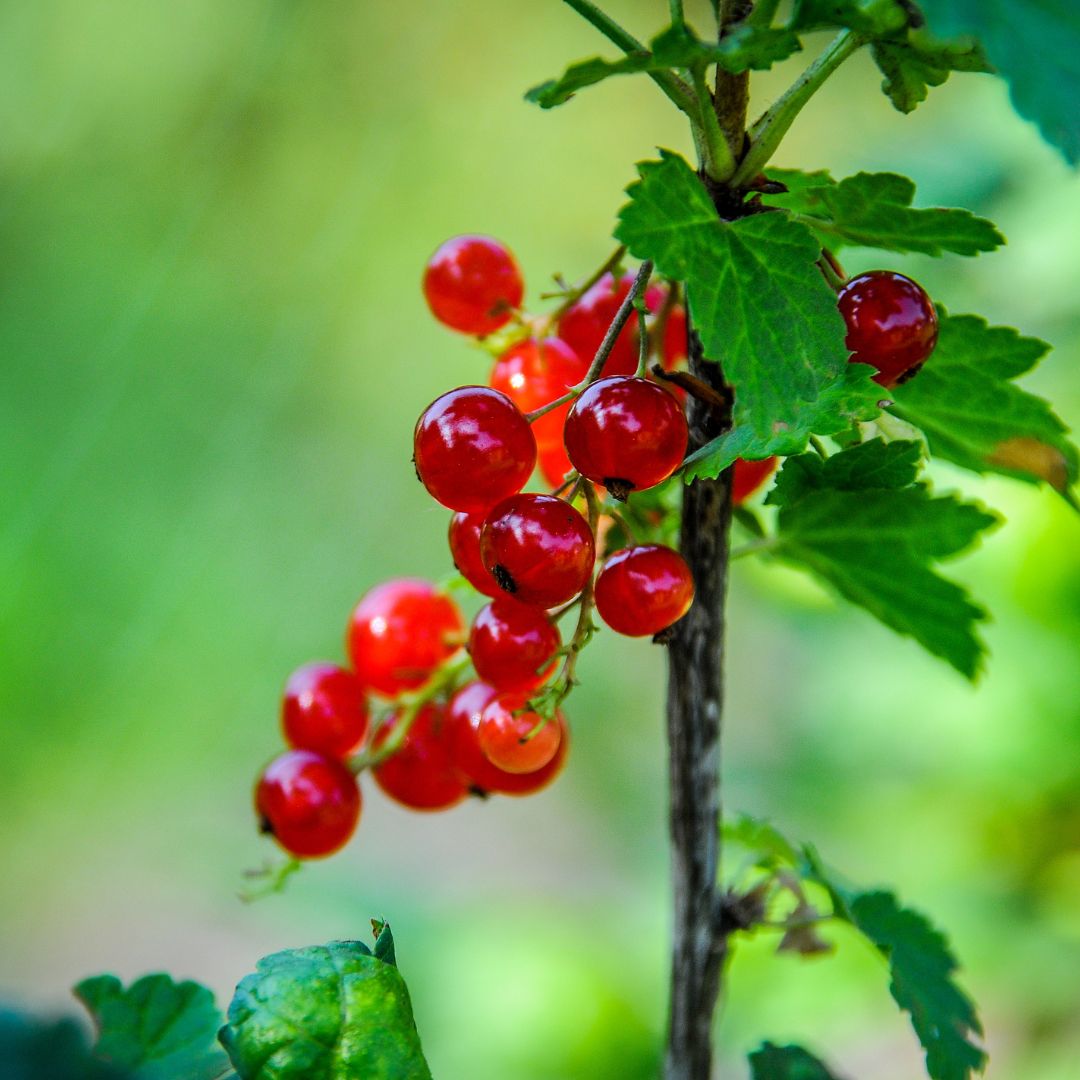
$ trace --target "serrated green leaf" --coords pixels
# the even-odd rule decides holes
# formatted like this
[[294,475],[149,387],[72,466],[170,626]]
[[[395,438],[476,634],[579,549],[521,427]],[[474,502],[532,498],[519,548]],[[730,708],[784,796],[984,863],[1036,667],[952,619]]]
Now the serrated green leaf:
[[707,66],[715,64],[732,73],[750,70],[764,70],[802,48],[798,36],[788,30],[743,24],[736,27],[718,43],[704,42],[687,26],[669,26],[650,41],[648,50],[633,52],[613,61],[595,57],[570,65],[559,78],[547,81],[529,90],[524,97],[546,109],[563,104],[582,89],[617,75],[656,72]]
[[817,1058],[801,1047],[793,1045],[778,1046],[766,1041],[760,1048],[748,1055],[751,1071],[751,1080],[837,1080],[836,1076]]
[[131,1073],[96,1060],[92,1056],[81,1028],[73,1020],[65,1019],[54,1022],[44,1022],[5,1010],[0,1012],[0,1074],[6,1080],[135,1080]]
[[882,89],[899,111],[906,113],[913,111],[927,97],[929,88],[943,84],[952,71],[989,72],[993,71],[979,43],[970,38],[947,41],[937,39],[924,30],[911,30],[902,37],[874,42],[871,47],[872,56],[884,76]]
[[793,30],[807,31],[834,28],[849,28],[868,38],[875,38],[894,34],[908,27],[911,17],[910,8],[899,0],[795,0],[790,25]]
[[965,1080],[985,1067],[986,1054],[970,1040],[983,1033],[974,1005],[952,979],[958,964],[944,936],[920,913],[900,906],[892,893],[881,891],[857,893],[847,900],[852,924],[876,946],[888,961],[890,969],[890,992],[900,1008],[910,1014],[912,1025],[926,1053],[926,1069],[932,1080]]
[[876,438],[825,459],[813,454],[804,454],[787,460],[765,502],[774,505],[788,505],[816,491],[831,489],[840,491],[893,490],[906,487],[914,483],[917,477],[922,456],[922,447],[917,441],[901,440],[886,443],[882,438]]
[[187,1080],[216,1080],[227,1070],[228,1061],[216,1039],[222,1018],[210,990],[190,981],[176,983],[168,975],[159,974],[142,977],[125,989],[115,976],[104,975],[81,981],[73,992],[92,1014],[98,1033],[93,1053],[97,1058],[130,1072],[140,1080],[171,1080],[182,1075]]
[[900,451],[889,451],[884,445],[857,446],[833,456],[827,468],[809,454],[787,459],[777,480],[775,501],[782,503],[777,521],[777,555],[804,568],[852,602],[862,607],[897,632],[911,637],[971,679],[977,674],[984,651],[974,627],[986,614],[971,602],[963,589],[935,573],[931,563],[964,550],[998,520],[978,507],[949,496],[935,498],[921,485],[879,489],[873,484],[902,482],[910,473],[912,446],[902,442]]
[[792,428],[761,437],[747,424],[738,424],[729,431],[712,440],[688,457],[682,473],[684,481],[688,483],[697,478],[715,478],[738,458],[757,460],[774,455],[787,456],[805,451],[810,434],[834,436],[848,429],[855,423],[872,420],[879,414],[883,391],[873,380],[874,369],[866,365],[848,363],[839,377],[825,389],[816,401],[803,404],[799,410],[797,422]]
[[636,257],[653,260],[664,275],[685,282],[693,321],[708,357],[722,361],[725,379],[735,390],[734,420],[737,426],[748,426],[759,439],[772,439],[784,434],[795,440],[810,434],[815,405],[844,372],[847,362],[844,326],[833,294],[816,265],[821,249],[811,231],[780,213],[761,213],[730,222],[721,221],[697,175],[680,156],[662,150],[662,161],[638,164],[640,179],[629,187],[630,202],[622,209],[616,235]]
[[[787,194],[768,197],[771,203],[792,211],[819,233],[830,247],[837,248],[848,244],[902,252],[919,252],[937,257],[946,251],[968,256],[992,250],[1006,242],[993,224],[963,209],[949,208],[916,209],[912,207],[916,187],[910,179],[893,173],[860,173],[836,183],[826,173],[815,172]],[[770,170],[770,177],[786,183],[792,188],[793,171]]]
[[1045,400],[1020,389],[1011,380],[1029,371],[1050,348],[1045,342],[1021,336],[1012,328],[992,327],[976,315],[949,316],[939,307],[939,343],[917,376],[890,391],[895,403],[888,411],[924,431],[932,454],[979,473],[996,472],[1032,482],[1046,482],[1062,493],[1077,479],[1079,465],[1077,448],[1067,439],[1067,429]]
[[[228,1023],[219,1036],[242,1080],[427,1080],[432,1080],[420,1046],[407,989],[397,967],[378,958],[361,942],[333,942],[325,946],[290,950],[269,956],[258,962],[256,972],[241,981],[228,1011]],[[383,956],[393,951],[388,927],[379,936]]]
[[1013,101],[1019,114],[1036,123],[1045,139],[1075,165],[1080,159],[1080,111],[1075,106],[1080,97],[1080,9],[1069,0],[920,0],[921,7],[938,34],[974,34],[984,45],[991,61],[1009,83]]

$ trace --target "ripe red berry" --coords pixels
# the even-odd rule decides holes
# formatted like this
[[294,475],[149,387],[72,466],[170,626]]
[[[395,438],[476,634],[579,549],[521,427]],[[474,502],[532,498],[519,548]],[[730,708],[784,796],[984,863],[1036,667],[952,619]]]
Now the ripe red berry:
[[361,600],[352,614],[347,634],[347,647],[355,673],[363,687],[388,697],[421,686],[444,661],[460,646],[464,633],[463,619],[456,605],[429,582],[419,579],[403,578],[390,580],[370,590]]
[[871,271],[852,278],[843,286],[838,296],[838,305],[847,327],[846,345],[852,351],[851,362],[866,363],[877,369],[876,382],[889,388],[915,375],[936,345],[938,333],[937,315],[929,296],[916,282],[901,274],[890,271]]
[[355,831],[361,811],[361,796],[355,777],[340,761],[310,750],[294,749],[283,753],[267,765],[258,779],[255,791],[255,808],[263,832],[271,834],[283,849],[299,858],[311,858],[329,855],[341,848]]
[[601,618],[614,630],[628,636],[654,635],[666,629],[687,613],[694,599],[694,583],[689,567],[676,551],[662,545],[640,545],[620,550],[608,559],[597,579],[595,589],[596,606]]
[[763,486],[776,470],[779,460],[775,455],[761,460],[748,460],[739,458],[734,462],[732,482],[732,501],[734,505],[741,505]]
[[685,309],[681,306],[675,306],[669,313],[665,324],[662,345],[662,362],[665,370],[670,371],[677,367],[679,363],[687,358],[687,319]]
[[587,522],[568,502],[551,496],[526,493],[509,497],[494,508],[487,517],[481,535],[481,552],[484,564],[504,591],[523,603],[548,608],[567,602],[584,588],[591,574],[595,558],[594,538]]
[[483,607],[474,619],[470,634],[468,647],[477,675],[500,691],[530,691],[540,685],[554,669],[554,657],[561,644],[561,636],[556,626],[541,609],[524,605],[513,599],[500,598]]
[[581,474],[605,486],[615,498],[625,499],[631,491],[649,488],[667,479],[680,465],[685,455],[688,438],[687,422],[678,401],[656,383],[638,377],[616,376],[599,380],[588,387],[576,400],[566,421],[564,437],[570,460]]
[[431,311],[440,322],[453,329],[470,335],[485,336],[505,325],[522,302],[524,287],[521,273],[511,253],[495,240],[484,236],[466,235],[452,238],[439,247],[427,264],[423,280],[423,291]]
[[545,482],[554,489],[560,487],[564,482],[567,475],[573,468],[565,449],[561,430],[558,440],[550,442],[538,442],[538,468]]
[[431,495],[450,509],[468,512],[484,512],[502,499],[521,490],[530,477],[536,462],[536,443],[530,425],[519,409],[503,394],[488,387],[463,386],[442,395],[424,411],[417,422],[414,435],[414,461],[417,474]]
[[296,669],[287,681],[282,702],[282,725],[286,741],[292,747],[317,751],[331,757],[344,758],[358,751],[366,736],[368,727],[368,709],[362,686],[354,674],[330,663],[311,663]]
[[[580,356],[587,366],[591,363],[622,302],[630,290],[635,274],[626,274],[617,283],[611,274],[606,274],[588,290],[564,313],[559,322],[559,336]],[[638,316],[632,311],[626,324],[619,334],[603,369],[604,375],[633,374],[637,367],[639,355]],[[647,287],[645,297],[646,307],[651,312],[658,310],[663,301],[664,290],[655,284]]]
[[449,528],[448,540],[452,558],[455,566],[468,582],[481,593],[490,597],[502,596],[502,592],[495,580],[483,565],[480,552],[480,535],[485,515],[458,512],[453,515]]
[[522,796],[534,793],[548,786],[562,770],[569,747],[569,733],[561,714],[558,720],[561,729],[559,747],[555,755],[545,766],[531,773],[510,773],[496,767],[481,750],[478,739],[478,728],[484,709],[497,695],[497,691],[486,683],[477,681],[463,686],[451,700],[447,710],[448,742],[452,763],[474,794],[483,795],[498,794]]
[[[374,777],[381,789],[394,800],[412,809],[430,811],[448,809],[463,800],[468,793],[467,787],[451,764],[447,738],[446,713],[442,706],[426,705],[416,715],[402,745],[395,753],[373,768]],[[401,714],[394,714],[375,736],[374,746],[377,750],[388,738]]]
[[526,708],[528,694],[507,693],[498,695],[484,708],[477,731],[479,745],[486,757],[499,768],[510,773],[533,773],[551,762],[557,753],[561,739],[561,716],[546,722],[536,713]]
[[[588,366],[560,338],[550,337],[540,341],[530,339],[511,348],[497,360],[489,380],[491,387],[506,395],[524,413],[529,413],[564,395],[569,387],[581,381],[587,373]],[[532,427],[538,446],[545,443],[561,442],[563,425],[570,407],[568,403],[533,421]]]

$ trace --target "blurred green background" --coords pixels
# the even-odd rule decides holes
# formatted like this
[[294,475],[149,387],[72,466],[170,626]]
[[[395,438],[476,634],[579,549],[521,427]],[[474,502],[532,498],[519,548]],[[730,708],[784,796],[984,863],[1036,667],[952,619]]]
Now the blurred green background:
[[[646,80],[614,80],[549,115],[521,102],[522,92],[573,59],[611,49],[557,0],[394,5],[364,1],[0,2],[0,869],[0,998],[42,1011],[72,1011],[66,988],[90,972],[167,970],[209,982],[223,999],[264,952],[366,932],[370,914],[392,919],[431,1067],[439,1080],[652,1077],[663,1025],[668,921],[662,655],[646,644],[599,636],[570,707],[576,742],[569,770],[549,793],[422,817],[389,804],[370,784],[360,834],[341,857],[306,868],[284,896],[241,906],[238,873],[272,853],[254,834],[249,793],[254,770],[278,748],[277,699],[286,673],[306,659],[340,657],[344,620],[359,594],[385,576],[446,574],[445,513],[423,494],[409,465],[411,426],[420,408],[450,385],[486,378],[487,361],[428,317],[417,285],[424,259],[443,238],[468,230],[498,235],[519,255],[534,300],[556,270],[580,278],[610,252],[610,228],[635,162],[662,146],[689,151],[681,119]],[[917,648],[784,570],[738,563],[733,582],[725,775],[727,805],[772,817],[862,883],[888,882],[950,930],[988,1027],[992,1077],[1075,1078],[1080,1041],[1080,548],[1077,519],[1054,494],[940,468],[936,478],[1004,510],[1010,523],[954,570],[992,609],[990,670],[975,690]],[[805,112],[777,161],[790,166],[905,170],[919,182],[921,202],[962,204],[997,219],[1011,241],[1001,253],[968,261],[852,255],[848,269],[891,264],[915,274],[950,310],[978,312],[1051,340],[1058,349],[1027,385],[1055,399],[1066,421],[1079,422],[1080,183],[1010,110],[1004,86],[986,76],[956,76],[909,119],[890,109],[867,58],[858,57]],[[772,958],[770,941],[741,946],[718,1023],[729,1077],[759,1039],[804,1039],[853,1077],[898,1080],[920,1073],[916,1041],[888,998],[884,970],[858,942],[845,941],[836,960]],[[643,36],[660,27],[666,4],[629,0],[609,6]],[[755,109],[767,104],[805,60],[756,79]]]

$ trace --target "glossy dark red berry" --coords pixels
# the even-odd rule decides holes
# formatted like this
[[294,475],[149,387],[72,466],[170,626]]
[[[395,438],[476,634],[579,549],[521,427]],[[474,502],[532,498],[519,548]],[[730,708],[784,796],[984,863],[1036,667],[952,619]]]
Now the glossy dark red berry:
[[454,565],[470,584],[483,594],[492,597],[504,595],[495,580],[483,564],[480,552],[480,533],[486,515],[457,512],[453,516],[449,527],[448,538],[451,555]]
[[586,520],[567,501],[546,495],[525,493],[510,497],[495,507],[487,517],[481,535],[481,554],[485,565],[504,592],[523,603],[548,608],[567,602],[583,590],[591,574],[595,558],[594,538]]
[[266,766],[255,785],[255,807],[262,831],[271,834],[284,850],[300,858],[314,858],[332,854],[347,842],[355,830],[361,812],[361,796],[355,777],[340,761],[311,750],[294,749],[281,754]]
[[661,545],[640,545],[620,550],[609,558],[597,578],[595,592],[597,610],[604,622],[619,633],[630,636],[654,635],[668,628],[688,611],[694,599],[694,582],[689,568],[678,552]]
[[[564,314],[559,321],[559,336],[580,356],[587,366],[591,363],[622,302],[629,292],[635,275],[627,273],[616,282],[611,274],[606,274],[581,296]],[[638,315],[632,311],[626,324],[619,334],[603,369],[604,375],[633,374],[637,367],[639,356]],[[654,284],[647,287],[645,297],[647,309],[651,312],[658,310],[663,301],[664,289]]]
[[420,579],[402,578],[388,581],[370,590],[355,608],[348,627],[347,646],[354,672],[363,686],[384,696],[393,697],[407,690],[416,689],[428,680],[432,674],[463,642],[465,631],[463,619],[456,605],[430,582]]
[[736,459],[733,466],[732,487],[732,501],[734,505],[741,505],[760,489],[774,473],[778,464],[778,457],[772,456],[764,459],[756,460]]
[[851,362],[866,363],[877,369],[876,381],[883,386],[891,387],[914,375],[934,349],[938,334],[937,316],[929,296],[916,282],[897,272],[878,270],[861,274],[846,282],[838,296],[838,305],[847,327],[846,345],[852,351]]
[[[531,339],[514,346],[496,360],[489,382],[491,386],[506,395],[524,413],[532,412],[565,394],[568,388],[581,381],[587,373],[588,365],[567,344],[557,337],[549,337],[541,340]],[[562,425],[570,407],[568,403],[533,421],[532,427],[537,443],[561,439]]]
[[[425,705],[416,715],[402,745],[396,752],[373,768],[375,780],[384,792],[399,803],[415,810],[433,811],[448,809],[463,800],[468,793],[468,788],[452,765],[447,737],[446,714],[443,706]],[[401,714],[394,714],[375,736],[374,745],[376,750],[386,742]]]
[[561,716],[545,722],[538,714],[526,708],[529,695],[508,693],[498,695],[484,708],[477,730],[478,743],[485,756],[495,765],[506,772],[522,774],[533,773],[550,763],[557,753],[561,739]]
[[599,380],[588,387],[576,400],[566,420],[564,439],[571,462],[582,475],[605,486],[614,497],[624,500],[630,492],[655,486],[670,477],[683,461],[688,441],[687,422],[679,402],[663,388],[648,380],[630,376],[616,376]]
[[282,701],[282,726],[287,743],[294,748],[314,750],[331,757],[344,758],[358,751],[367,735],[369,717],[367,704],[362,685],[353,673],[329,663],[311,663],[296,669],[287,681]]
[[536,442],[529,423],[519,409],[503,394],[489,387],[463,386],[442,395],[425,410],[417,422],[414,435],[414,461],[417,474],[431,495],[450,509],[467,512],[481,512],[524,487],[536,465]]
[[510,773],[496,767],[481,750],[478,738],[479,723],[485,707],[497,696],[497,691],[486,683],[475,681],[465,685],[452,697],[447,711],[448,739],[452,763],[474,794],[483,795],[499,794],[521,796],[535,793],[548,786],[562,770],[569,747],[569,731],[562,717],[557,718],[560,728],[559,747],[554,757],[546,765],[530,773]]
[[477,336],[485,336],[505,325],[522,302],[524,288],[521,273],[511,253],[495,240],[485,236],[465,235],[452,238],[439,247],[427,264],[423,280],[423,291],[431,311],[440,322],[456,331]]
[[542,609],[525,605],[509,598],[500,598],[483,607],[475,617],[470,633],[468,647],[477,675],[500,691],[525,691],[535,689],[553,671],[555,654],[561,645],[561,637],[557,627]]

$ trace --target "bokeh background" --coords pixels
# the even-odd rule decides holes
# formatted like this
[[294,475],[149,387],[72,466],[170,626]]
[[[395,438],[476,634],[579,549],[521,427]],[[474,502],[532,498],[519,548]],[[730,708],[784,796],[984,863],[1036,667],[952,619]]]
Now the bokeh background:
[[[256,768],[278,748],[277,700],[285,674],[306,659],[340,657],[344,621],[359,594],[387,575],[446,575],[445,513],[425,496],[410,469],[410,431],[417,411],[451,384],[485,379],[489,361],[428,317],[417,283],[424,260],[441,239],[464,230],[494,233],[518,253],[534,300],[556,270],[580,278],[602,260],[633,164],[661,145],[689,152],[680,118],[646,80],[615,80],[548,114],[523,103],[521,93],[571,60],[611,49],[556,0],[424,4],[275,0],[149,4],[126,0],[3,0],[0,24],[0,999],[47,1013],[73,1010],[67,987],[87,973],[165,970],[207,981],[221,997],[268,951],[366,933],[371,914],[392,919],[427,1053],[439,1080],[652,1077],[663,1025],[668,921],[662,654],[648,645],[602,635],[583,661],[584,683],[570,703],[576,738],[570,768],[550,792],[422,817],[389,804],[370,784],[360,834],[341,857],[306,868],[285,894],[248,907],[236,900],[240,872],[272,853],[254,834],[249,788]],[[1003,510],[1010,522],[954,570],[992,609],[990,670],[974,690],[932,658],[788,571],[740,562],[733,578],[725,775],[727,805],[771,817],[862,883],[886,882],[950,930],[989,1032],[992,1077],[1075,1078],[1080,1042],[1080,524],[1055,494],[938,467],[935,479]],[[849,269],[888,264],[911,272],[954,312],[977,311],[1053,341],[1058,349],[1026,385],[1053,398],[1067,422],[1080,423],[1080,183],[1010,110],[1004,86],[987,76],[955,76],[909,119],[890,109],[867,58],[857,57],[805,112],[777,161],[790,166],[905,170],[919,182],[921,204],[962,204],[997,219],[1011,241],[1000,253],[967,261],[852,254]],[[893,1080],[919,1075],[917,1044],[887,995],[885,971],[860,942],[844,939],[835,960],[773,958],[770,940],[741,945],[718,1024],[728,1076],[742,1076],[741,1055],[763,1038],[804,1040],[854,1077]],[[612,0],[611,9],[644,37],[660,26],[666,4]],[[798,69],[799,59],[755,80],[756,108],[764,107]]]

